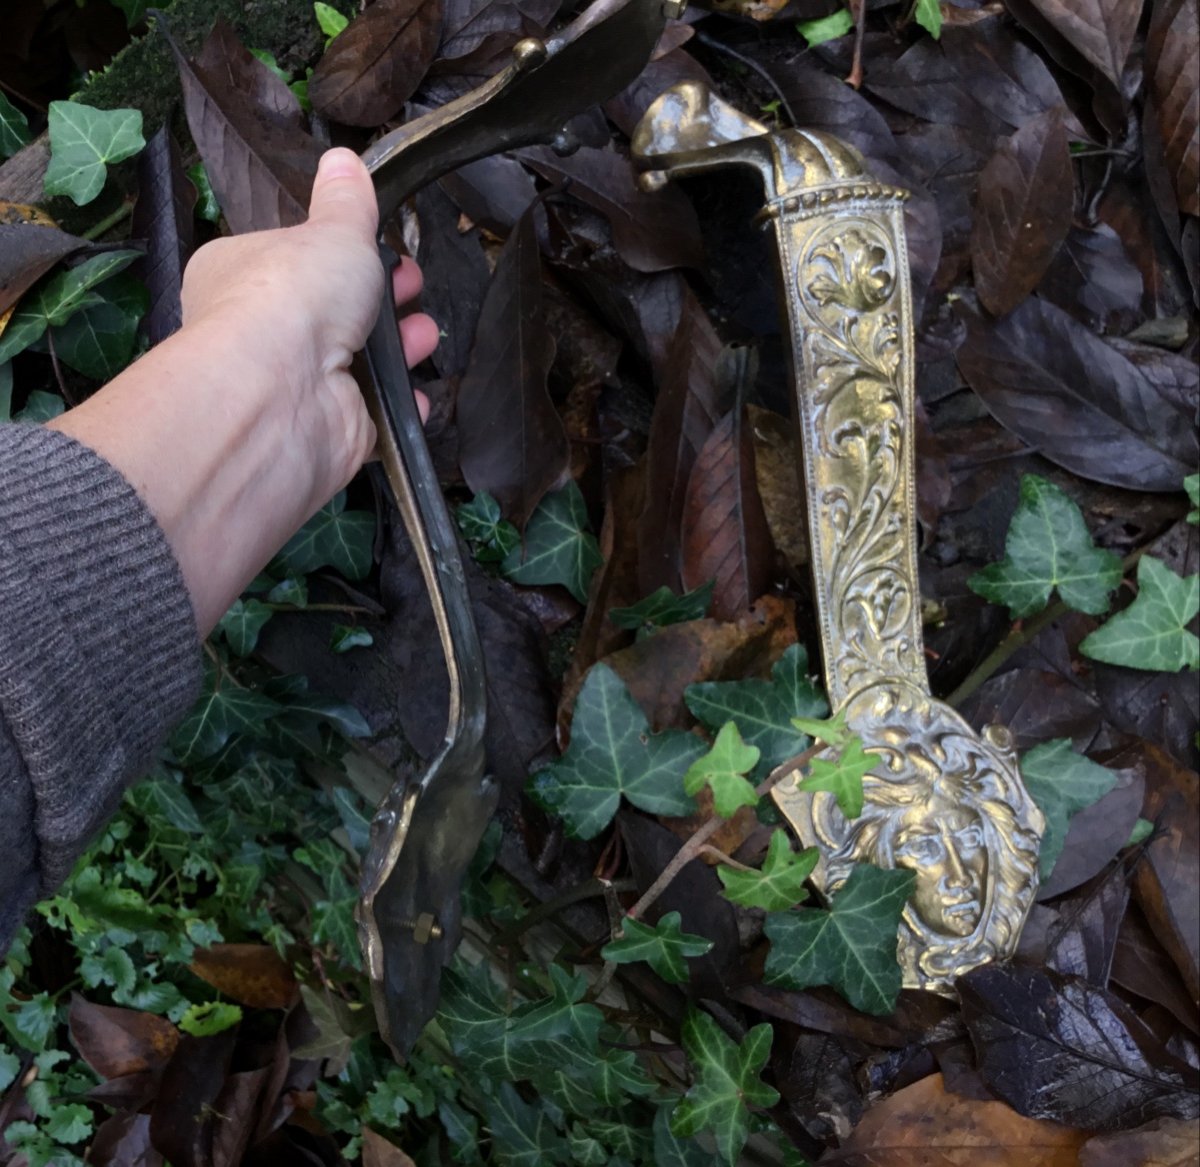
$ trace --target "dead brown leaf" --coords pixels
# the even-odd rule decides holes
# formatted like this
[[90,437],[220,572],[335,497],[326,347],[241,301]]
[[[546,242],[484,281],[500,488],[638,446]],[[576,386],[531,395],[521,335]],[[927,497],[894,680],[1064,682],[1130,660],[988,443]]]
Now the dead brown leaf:
[[414,1160],[401,1149],[382,1136],[364,1126],[362,1130],[362,1159],[363,1167],[416,1167]]
[[1167,0],[1155,4],[1147,38],[1145,70],[1163,146],[1163,152],[1180,210],[1190,215],[1200,215],[1200,57],[1195,50],[1200,37],[1200,18],[1195,0]]
[[197,976],[237,1002],[247,1006],[261,1008],[288,1008],[296,999],[298,987],[290,968],[270,946],[261,944],[218,944],[210,947],[197,949],[189,969]]
[[773,544],[795,576],[802,579],[807,569],[810,557],[805,503],[802,491],[794,433],[788,419],[773,411],[752,404],[747,406],[747,424],[753,439],[756,483]]
[[1078,1167],[1196,1167],[1200,1162],[1200,1142],[1195,1124],[1176,1119],[1164,1118],[1156,1120],[1137,1130],[1098,1136],[1088,1140],[1079,1151]]
[[[88,244],[85,240],[59,230],[53,220],[35,207],[0,200],[0,319],[14,306],[27,289],[60,260]],[[0,334],[4,328],[0,322]]]
[[502,251],[482,305],[470,362],[460,387],[457,406],[460,463],[464,477],[473,491],[487,491],[497,499],[506,518],[522,527],[545,493],[563,480],[569,463],[570,451],[565,429],[547,391],[547,377],[554,355],[554,339],[545,329],[539,251],[531,207],[521,218]]
[[681,580],[686,590],[696,589],[710,580],[715,582],[711,610],[716,618],[730,621],[746,611],[770,586],[773,552],[770,534],[755,478],[752,427],[744,425],[740,404],[718,423],[700,451],[689,478],[681,524]]
[[1142,815],[1155,822],[1161,834],[1148,845],[1145,861],[1138,868],[1135,880],[1135,894],[1149,924],[1174,961],[1194,1002],[1200,1002],[1200,902],[1197,898],[1197,888],[1200,884],[1200,841],[1197,836],[1197,823],[1200,819],[1200,776],[1180,765],[1159,746],[1144,741],[1147,793]]
[[103,1078],[111,1079],[160,1068],[171,1058],[180,1039],[179,1031],[165,1018],[137,1010],[94,1004],[73,993],[68,1016],[71,1038],[84,1060]]
[[1074,186],[1067,134],[1060,108],[1052,108],[1027,123],[1001,144],[980,172],[976,213],[971,238],[971,252],[976,289],[982,303],[996,316],[1006,315],[1034,290],[1069,231],[1074,207]]
[[1142,0],[1024,0],[1015,13],[1020,20],[1026,3],[1092,67],[1096,69],[1119,91],[1126,61],[1129,56],[1142,8]]
[[1078,1150],[1086,1138],[1085,1132],[1023,1117],[1001,1102],[978,1102],[946,1093],[941,1074],[932,1075],[904,1088],[870,1107],[843,1147],[821,1158],[821,1167],[925,1167],[1003,1167],[1076,1167]]
[[350,125],[372,127],[391,118],[417,89],[436,53],[442,22],[442,0],[376,0],[333,41],[311,75],[308,92],[314,108],[325,117]]
[[294,95],[281,80],[239,43],[230,25],[219,20],[197,58],[189,63],[175,44],[171,42],[179,70],[188,125],[225,218],[234,233],[299,224],[306,218],[312,183],[322,148],[306,130],[304,116]]

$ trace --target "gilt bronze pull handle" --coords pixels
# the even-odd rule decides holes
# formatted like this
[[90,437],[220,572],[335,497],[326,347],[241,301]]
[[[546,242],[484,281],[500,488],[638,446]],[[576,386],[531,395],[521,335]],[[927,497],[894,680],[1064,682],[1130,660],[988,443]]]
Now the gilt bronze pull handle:
[[1024,789],[1010,731],[995,725],[978,735],[955,710],[931,696],[924,661],[914,519],[913,325],[903,213],[906,192],[871,179],[858,152],[828,134],[790,130],[772,132],[691,81],[668,90],[651,106],[634,134],[634,151],[648,185],[733,164],[754,169],[762,178],[768,202],[761,215],[774,232],[791,349],[794,414],[808,513],[814,583],[828,697],[880,762],[865,780],[863,815],[847,821],[831,794],[800,792],[795,775],[776,786],[773,797],[801,839],[822,853],[815,878],[828,892],[837,892],[858,860],[915,870],[916,884],[901,924],[899,952],[906,987],[945,991],[956,977],[987,960],[1011,956],[1036,892],[1043,817]]

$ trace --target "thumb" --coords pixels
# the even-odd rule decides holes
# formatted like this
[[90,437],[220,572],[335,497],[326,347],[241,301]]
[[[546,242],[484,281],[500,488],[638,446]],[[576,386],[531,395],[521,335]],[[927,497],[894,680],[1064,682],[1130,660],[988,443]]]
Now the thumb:
[[353,151],[343,148],[333,148],[322,154],[312,189],[308,222],[348,227],[361,233],[373,244],[378,225],[378,207],[373,185],[367,167]]

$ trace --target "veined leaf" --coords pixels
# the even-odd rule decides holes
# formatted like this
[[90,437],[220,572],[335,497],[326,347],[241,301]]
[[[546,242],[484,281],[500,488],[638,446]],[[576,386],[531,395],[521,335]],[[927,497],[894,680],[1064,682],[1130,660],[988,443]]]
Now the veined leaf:
[[239,656],[247,656],[254,650],[261,630],[274,614],[274,610],[270,606],[255,599],[245,600],[238,598],[218,623],[218,630],[223,633],[232,651]]
[[61,415],[65,410],[65,404],[62,398],[56,394],[40,390],[32,390],[28,395],[24,407],[14,416],[13,420],[28,423],[43,423]]
[[186,171],[187,177],[196,189],[197,195],[196,213],[202,218],[214,224],[218,222],[221,214],[221,209],[203,162],[197,162]]
[[760,752],[757,748],[745,745],[735,723],[730,720],[721,728],[711,749],[693,762],[685,774],[683,781],[685,792],[696,796],[706,785],[711,789],[715,811],[722,818],[731,818],[741,806],[755,806],[759,800],[754,784],[745,777],[758,764]]
[[128,273],[122,273],[103,284],[102,301],[74,313],[66,323],[52,328],[51,339],[58,357],[73,368],[96,380],[107,381],[125,368],[134,354],[139,321],[149,307],[149,295],[144,285]]
[[503,560],[519,547],[520,535],[516,527],[502,517],[499,502],[486,491],[479,491],[470,503],[461,505],[456,509],[455,516],[460,532],[471,545],[474,556],[480,562],[494,562]]
[[493,1141],[493,1153],[498,1167],[546,1167],[550,1164],[565,1162],[566,1143],[558,1133],[544,1106],[525,1103],[510,1082],[504,1081],[496,1094],[484,1102],[484,1110]]
[[341,491],[294,535],[277,555],[273,565],[285,573],[301,575],[325,566],[332,566],[350,580],[363,579],[370,571],[376,525],[375,516],[369,511],[346,511],[346,491]]
[[766,981],[799,990],[814,985],[832,985],[853,1007],[879,1016],[892,1010],[901,987],[901,971],[897,961],[898,929],[903,909],[917,877],[910,870],[887,870],[863,864],[856,866],[828,910],[805,908],[769,915],[763,929],[771,942],[764,973]]
[[688,981],[688,972],[685,959],[704,955],[712,949],[713,942],[701,936],[683,933],[680,926],[681,916],[677,910],[664,914],[653,927],[626,916],[622,924],[622,936],[606,945],[601,951],[602,959],[620,964],[644,961],[664,980],[678,984]]
[[942,26],[942,16],[939,0],[916,0],[913,12],[913,19],[935,39],[939,39]]
[[206,693],[171,736],[171,747],[177,759],[185,765],[212,756],[236,733],[246,733],[252,736],[262,736],[266,731],[266,722],[283,710],[279,703],[257,691],[228,684]]
[[818,853],[814,846],[799,852],[794,852],[786,831],[778,829],[773,832],[761,870],[742,871],[723,864],[717,867],[717,873],[723,885],[725,898],[744,906],[760,908],[770,912],[785,911],[807,898],[805,882],[816,865]]
[[192,1004],[179,1020],[179,1027],[183,1032],[196,1037],[210,1036],[231,1028],[242,1020],[242,1008],[235,1004],[212,1001],[202,1004]]
[[807,653],[801,645],[793,645],[786,650],[773,667],[771,681],[756,679],[727,682],[706,682],[690,685],[686,690],[685,699],[689,709],[706,727],[715,732],[728,721],[733,720],[747,745],[760,749],[759,773],[765,772],[802,752],[810,743],[807,734],[797,729],[791,720],[798,715],[821,718],[828,710],[827,702],[808,675]]
[[568,750],[559,760],[533,777],[530,792],[541,804],[564,819],[569,834],[586,839],[594,837],[614,818],[622,793],[636,806],[655,814],[684,815],[695,812],[695,803],[684,793],[682,777],[689,764],[705,751],[703,742],[692,734],[671,730],[652,735],[646,718],[620,678],[602,662],[590,670],[576,702]]
[[1200,573],[1181,578],[1162,562],[1151,556],[1143,556],[1138,565],[1138,595],[1130,606],[1117,614],[1081,642],[1079,651],[1085,656],[1112,664],[1152,671],[1176,672],[1185,667],[1194,670],[1200,667],[1200,639],[1186,627],[1200,610]]
[[314,5],[314,13],[321,31],[327,39],[326,44],[343,31],[349,23],[349,18],[327,3],[318,0]]
[[532,515],[526,528],[524,553],[517,547],[504,559],[501,569],[509,579],[522,584],[563,584],[581,604],[586,601],[588,588],[593,572],[604,562],[596,540],[589,530],[585,503],[577,485],[571,481],[564,489],[545,495]]
[[1116,777],[1113,772],[1074,751],[1068,738],[1044,742],[1023,755],[1020,766],[1023,779],[1029,793],[1045,816],[1046,829],[1041,842],[1039,868],[1042,881],[1048,879],[1063,848],[1071,816],[1096,802],[1115,787]]
[[335,653],[341,654],[360,647],[370,647],[374,642],[374,637],[367,629],[359,627],[339,624],[335,624],[331,634],[330,649]]
[[778,1091],[760,1081],[760,1073],[769,1058],[772,1034],[770,1023],[763,1023],[752,1028],[741,1043],[734,1043],[708,1014],[691,1009],[682,1027],[682,1042],[696,1075],[696,1081],[676,1107],[671,1120],[671,1131],[677,1135],[693,1135],[704,1130],[710,1131],[726,1164],[736,1164],[749,1132],[750,1107],[769,1108],[779,1100]]
[[697,588],[677,596],[670,588],[663,586],[629,607],[611,609],[608,616],[616,627],[639,631],[639,635],[667,625],[700,619],[707,615],[712,598],[714,583],[710,581]]
[[0,338],[0,362],[4,362],[38,340],[49,325],[63,325],[78,311],[105,303],[104,299],[94,291],[95,287],[124,269],[141,255],[137,250],[118,250],[93,256],[74,267],[57,273],[27,295],[11,316]]
[[843,814],[849,819],[857,818],[863,810],[863,778],[878,764],[879,759],[867,753],[860,738],[851,736],[841,748],[836,758],[817,757],[810,763],[806,774],[798,784],[798,789],[813,792],[820,791],[833,793]]
[[1110,593],[1120,584],[1122,569],[1120,559],[1111,552],[1095,547],[1078,506],[1060,489],[1037,475],[1022,476],[1020,499],[1006,538],[1006,556],[1001,562],[987,566],[968,581],[970,588],[990,601],[1007,606],[1015,619],[1031,616],[1045,607],[1055,587],[1064,603],[1075,610],[1098,616],[1108,609]]
[[1193,508],[1187,515],[1187,521],[1193,525],[1200,524],[1200,474],[1194,474],[1184,479],[1184,487],[1192,504]]
[[6,158],[14,154],[30,141],[30,136],[28,122],[24,114],[12,104],[4,94],[0,91],[0,158]]
[[46,195],[68,195],[79,207],[92,201],[103,188],[107,175],[107,165],[125,160],[139,152],[146,145],[142,133],[142,112],[134,109],[101,110],[70,101],[50,102],[48,127],[52,159],[45,174],[44,187]]
[[656,1112],[653,1124],[654,1147],[653,1160],[655,1167],[713,1167],[715,1160],[713,1154],[705,1150],[692,1139],[678,1137],[671,1129],[671,1115],[669,1106],[663,1106]]

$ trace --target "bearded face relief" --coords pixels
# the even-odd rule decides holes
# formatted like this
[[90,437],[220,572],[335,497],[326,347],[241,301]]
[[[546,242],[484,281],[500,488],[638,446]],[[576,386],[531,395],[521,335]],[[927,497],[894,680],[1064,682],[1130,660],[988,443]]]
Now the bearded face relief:
[[901,817],[888,855],[879,855],[884,866],[909,868],[916,873],[916,886],[910,902],[912,909],[931,931],[953,937],[971,936],[982,921],[985,903],[988,866],[985,829],[981,818],[975,811],[949,802],[939,794],[926,802],[910,808]]

